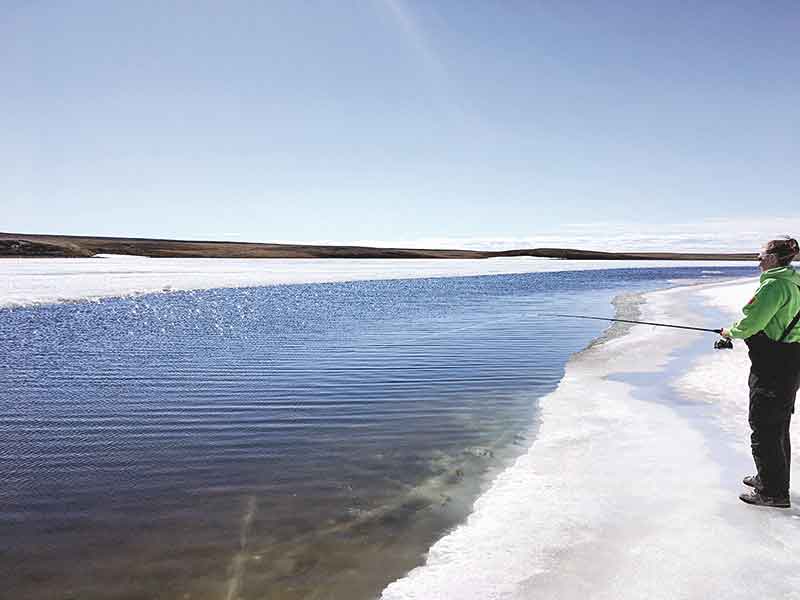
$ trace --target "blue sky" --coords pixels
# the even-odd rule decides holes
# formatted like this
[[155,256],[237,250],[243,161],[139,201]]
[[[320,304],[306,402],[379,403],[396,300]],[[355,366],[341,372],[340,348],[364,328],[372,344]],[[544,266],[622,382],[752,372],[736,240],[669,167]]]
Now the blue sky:
[[585,247],[653,246],[746,248],[761,235],[798,232],[795,211],[800,183],[800,79],[796,76],[800,50],[800,5],[793,2],[412,2],[408,0],[289,2],[32,2],[4,0],[0,10],[0,231],[271,241],[436,244],[472,246],[579,241]]

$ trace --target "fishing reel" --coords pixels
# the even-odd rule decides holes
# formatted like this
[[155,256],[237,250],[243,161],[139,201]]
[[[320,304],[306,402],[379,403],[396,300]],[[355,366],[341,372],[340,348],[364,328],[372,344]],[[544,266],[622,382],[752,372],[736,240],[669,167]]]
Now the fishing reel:
[[733,343],[731,338],[720,337],[720,339],[716,340],[714,344],[714,348],[718,350],[723,349],[733,349]]

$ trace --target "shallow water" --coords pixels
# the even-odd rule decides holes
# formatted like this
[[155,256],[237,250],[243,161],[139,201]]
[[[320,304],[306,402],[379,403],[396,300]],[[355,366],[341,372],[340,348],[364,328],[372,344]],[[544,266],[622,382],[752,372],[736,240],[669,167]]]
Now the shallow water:
[[[0,401],[3,411],[0,454],[0,575],[11,598],[367,598],[420,561],[429,544],[465,516],[486,475],[526,447],[535,430],[536,400],[556,387],[568,356],[584,347],[607,327],[603,322],[536,318],[536,312],[565,312],[612,316],[611,299],[619,293],[663,287],[668,281],[709,277],[701,268],[637,269],[300,285],[184,292],[0,311]],[[715,268],[714,277],[752,275],[754,268]]]

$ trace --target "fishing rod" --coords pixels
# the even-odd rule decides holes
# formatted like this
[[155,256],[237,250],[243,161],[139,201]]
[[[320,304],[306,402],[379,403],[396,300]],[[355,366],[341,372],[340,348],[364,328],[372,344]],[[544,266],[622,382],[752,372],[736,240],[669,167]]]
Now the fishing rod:
[[[723,330],[690,326],[632,320],[581,315],[561,314],[551,314],[545,313],[540,316],[586,319],[635,324],[643,324],[653,326],[715,333],[721,336]],[[728,338],[723,337],[715,342],[715,349],[733,349],[732,341]]]

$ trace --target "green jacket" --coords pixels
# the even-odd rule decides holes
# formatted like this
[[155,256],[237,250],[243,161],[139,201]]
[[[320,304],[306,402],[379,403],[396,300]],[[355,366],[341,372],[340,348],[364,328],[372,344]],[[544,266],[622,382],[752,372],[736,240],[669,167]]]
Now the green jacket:
[[[773,340],[778,340],[787,326],[800,310],[800,276],[791,266],[769,269],[761,274],[759,286],[753,297],[743,309],[744,317],[733,325],[728,331],[733,338],[747,338],[763,330],[767,336]],[[800,342],[800,321],[783,341],[787,342]]]

